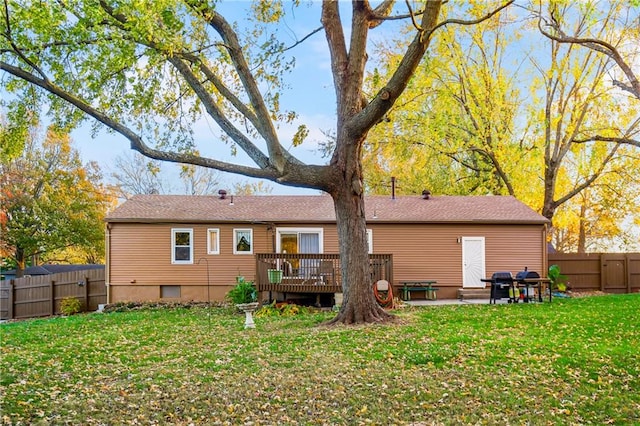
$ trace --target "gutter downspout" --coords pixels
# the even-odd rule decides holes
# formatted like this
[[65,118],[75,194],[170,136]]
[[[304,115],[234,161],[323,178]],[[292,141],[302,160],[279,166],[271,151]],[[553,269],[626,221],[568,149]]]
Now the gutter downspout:
[[548,259],[548,248],[549,244],[547,240],[548,236],[548,226],[545,222],[542,229],[542,241],[543,245],[542,249],[543,257],[543,270],[541,276],[548,277],[549,264]]
[[106,299],[106,303],[109,304],[111,303],[110,288],[110,232],[111,226],[108,222],[105,227],[105,277],[106,295],[107,293]]

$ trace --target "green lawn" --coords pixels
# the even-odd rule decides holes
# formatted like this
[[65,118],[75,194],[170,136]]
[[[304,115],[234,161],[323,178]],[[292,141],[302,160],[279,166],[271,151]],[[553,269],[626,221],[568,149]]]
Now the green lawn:
[[198,308],[163,309],[84,315],[7,323],[0,326],[1,349],[0,392],[3,424],[415,424],[640,424],[640,294],[556,300],[551,304],[477,305],[407,308],[398,312],[404,323],[382,326],[324,328],[316,326],[333,315],[329,313],[256,319],[257,329],[243,331],[244,317],[228,308]]

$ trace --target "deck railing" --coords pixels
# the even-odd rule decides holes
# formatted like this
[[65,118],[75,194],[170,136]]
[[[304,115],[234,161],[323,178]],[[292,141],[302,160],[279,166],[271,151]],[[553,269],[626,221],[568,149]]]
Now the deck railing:
[[[342,269],[339,254],[299,254],[277,253],[256,254],[256,283],[258,291],[273,291],[287,293],[337,293],[342,292]],[[372,283],[382,279],[393,283],[393,263],[391,254],[369,254]]]

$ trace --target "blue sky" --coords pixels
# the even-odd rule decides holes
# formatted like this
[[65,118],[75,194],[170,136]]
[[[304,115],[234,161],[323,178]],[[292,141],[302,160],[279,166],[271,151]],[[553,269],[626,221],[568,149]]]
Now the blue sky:
[[[326,139],[322,131],[329,131],[335,128],[335,118],[336,102],[330,66],[330,60],[324,32],[318,32],[290,51],[296,59],[296,66],[287,79],[290,86],[281,96],[281,109],[292,110],[298,114],[298,119],[290,125],[282,126],[278,131],[283,145],[304,162],[315,164],[324,164],[328,159],[323,159],[317,150],[317,142]],[[101,130],[95,138],[91,138],[90,123],[71,133],[76,147],[80,152],[84,161],[97,161],[106,177],[114,171],[113,164],[117,156],[132,155],[128,142],[124,137]],[[289,1],[285,1],[286,17],[279,25],[280,38],[288,45],[292,45],[320,26],[320,2],[303,0],[301,6],[293,10]],[[233,157],[228,146],[218,141],[216,135],[211,129],[216,128],[212,119],[195,122],[194,127],[202,154],[226,161],[254,165],[243,153],[239,152],[237,157]],[[251,2],[245,1],[224,1],[217,6],[219,11],[230,21],[238,21],[242,26],[242,15]],[[380,26],[371,31],[369,37],[370,43],[392,37],[391,32],[401,24],[396,21]],[[318,194],[316,190],[290,187],[267,181],[266,184],[273,189],[273,194]],[[290,147],[290,142],[299,124],[305,124],[310,132],[305,142],[299,147]],[[342,2],[341,7],[341,14],[345,29],[345,34],[348,41],[350,22],[350,2]],[[253,180],[243,176],[228,174],[220,174],[224,185],[228,190],[234,182],[245,182]],[[163,169],[169,171],[178,169],[173,165],[164,162]]]
[[[288,142],[299,124],[305,123],[311,132],[304,144],[291,150],[304,162],[320,164],[326,162],[316,150],[317,141],[325,139],[321,131],[335,128],[335,98],[325,37],[323,32],[319,32],[291,51],[296,58],[296,66],[288,79],[291,87],[281,95],[281,104],[284,109],[296,111],[300,116],[293,125],[279,128],[282,144],[289,149]],[[90,122],[72,133],[72,138],[84,161],[97,161],[106,176],[112,172],[114,159],[118,156],[130,155],[129,143],[124,137],[101,130],[95,138],[91,137]],[[292,44],[320,26],[320,3],[306,4],[295,10],[295,15],[285,19],[280,26],[286,43]],[[252,164],[240,152],[237,157],[233,157],[228,146],[222,143],[210,143],[218,138],[210,130],[216,127],[210,118],[194,124],[202,153],[223,160]],[[219,10],[226,16],[239,17],[249,2],[226,2],[220,5]],[[313,190],[283,186],[272,182],[266,182],[273,190],[273,194],[318,193]],[[249,181],[247,177],[228,174],[221,174],[224,184],[239,181]],[[162,166],[166,171],[175,169],[173,165]],[[348,17],[345,22],[350,23]]]

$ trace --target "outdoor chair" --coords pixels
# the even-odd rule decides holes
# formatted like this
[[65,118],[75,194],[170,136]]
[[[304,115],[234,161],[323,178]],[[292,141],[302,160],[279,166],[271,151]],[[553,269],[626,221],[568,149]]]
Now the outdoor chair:
[[288,277],[293,275],[293,271],[292,264],[287,260],[283,260],[282,262],[281,269],[283,272],[283,276],[284,276]]
[[326,260],[322,260],[318,267],[318,281],[328,285],[331,285],[335,283],[335,272],[333,262]]

